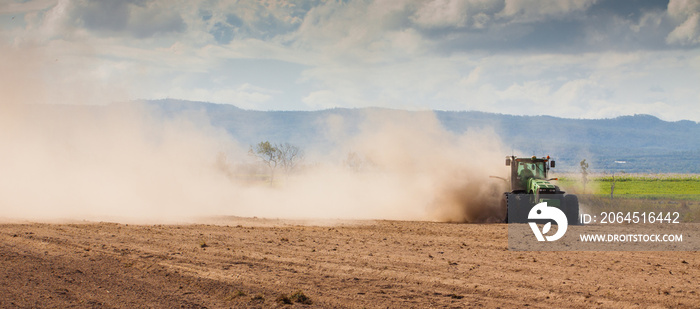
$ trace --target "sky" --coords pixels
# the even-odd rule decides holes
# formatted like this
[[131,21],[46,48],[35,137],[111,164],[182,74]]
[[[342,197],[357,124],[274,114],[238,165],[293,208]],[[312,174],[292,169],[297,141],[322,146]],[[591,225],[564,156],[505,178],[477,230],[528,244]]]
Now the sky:
[[648,114],[670,121],[685,120],[700,121],[700,1],[539,0],[331,1],[83,0],[0,0],[0,90],[5,100],[36,104],[107,104],[114,101],[169,98],[220,103],[255,110],[315,110],[331,108],[381,107],[414,110],[480,111],[519,115],[547,115],[570,118],[610,118],[622,115]]

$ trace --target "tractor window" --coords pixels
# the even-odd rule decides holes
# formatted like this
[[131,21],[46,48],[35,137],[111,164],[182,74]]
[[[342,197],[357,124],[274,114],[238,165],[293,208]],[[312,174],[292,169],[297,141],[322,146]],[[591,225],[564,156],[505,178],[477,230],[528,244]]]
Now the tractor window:
[[545,162],[537,162],[533,164],[534,168],[533,174],[534,174],[536,178],[545,178],[545,171],[546,165],[545,167]]
[[531,170],[533,177],[538,178],[545,178],[545,162],[519,162],[518,167],[518,175],[523,175],[523,171],[526,167],[530,172]]

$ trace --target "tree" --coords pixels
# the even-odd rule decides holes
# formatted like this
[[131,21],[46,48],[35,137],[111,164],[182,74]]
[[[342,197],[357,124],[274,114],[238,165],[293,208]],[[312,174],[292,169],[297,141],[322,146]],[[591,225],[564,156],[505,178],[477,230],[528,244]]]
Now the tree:
[[261,160],[265,164],[267,165],[270,171],[270,183],[272,183],[274,179],[274,172],[281,160],[282,155],[280,150],[274,145],[272,145],[269,141],[265,141],[257,144],[254,149],[252,145],[249,150],[249,154]]
[[261,160],[270,169],[270,182],[273,183],[275,171],[278,167],[282,167],[285,173],[289,173],[293,171],[303,159],[304,155],[303,151],[298,147],[288,143],[279,144],[271,144],[268,140],[257,144],[254,149],[252,145],[249,150],[249,154]]
[[344,163],[344,166],[356,172],[360,171],[360,170],[362,166],[362,160],[360,156],[357,153],[353,152],[349,152],[346,158],[343,163]]
[[586,164],[586,159],[583,159],[580,163],[582,177],[583,187],[583,192],[585,195],[586,189],[586,185],[588,181],[587,177],[588,173],[589,164],[587,162]]
[[279,151],[280,159],[280,163],[283,169],[287,173],[291,173],[298,165],[302,161],[304,157],[304,152],[298,147],[288,143],[284,143],[275,146]]

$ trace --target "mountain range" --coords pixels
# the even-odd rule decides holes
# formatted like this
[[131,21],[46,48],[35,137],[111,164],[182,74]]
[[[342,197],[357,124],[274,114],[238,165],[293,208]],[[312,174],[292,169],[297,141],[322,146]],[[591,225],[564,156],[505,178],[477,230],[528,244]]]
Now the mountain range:
[[[467,111],[432,111],[445,129],[458,134],[471,129],[490,128],[501,137],[502,142],[511,148],[511,152],[502,155],[537,156],[550,155],[557,160],[559,171],[579,171],[579,162],[585,158],[592,171],[601,172],[654,173],[700,173],[700,123],[685,120],[673,122],[664,121],[651,115],[622,116],[608,119],[571,119],[548,116],[526,116]],[[224,129],[241,143],[252,145],[262,141],[282,143],[287,142],[303,147],[320,141],[325,143],[323,120],[332,115],[341,116],[349,128],[357,128],[369,108],[348,109],[338,108],[315,111],[261,111],[241,109],[232,105],[170,99],[146,101],[142,103],[168,117],[195,111],[206,114],[213,126]],[[422,113],[417,111],[378,109],[386,113]]]

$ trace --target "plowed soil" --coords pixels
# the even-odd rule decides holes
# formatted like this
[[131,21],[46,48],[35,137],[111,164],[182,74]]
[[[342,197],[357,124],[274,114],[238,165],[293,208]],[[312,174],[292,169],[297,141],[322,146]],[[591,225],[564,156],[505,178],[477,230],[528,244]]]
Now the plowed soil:
[[227,218],[199,225],[132,225],[109,223],[52,224],[18,223],[0,225],[0,308],[86,307],[115,308],[147,308],[312,307],[334,308],[481,307],[602,307],[611,308],[634,307],[700,307],[700,256],[695,252],[516,252],[507,250],[507,226],[502,224],[456,224],[398,221],[325,222],[321,223],[256,219]]

